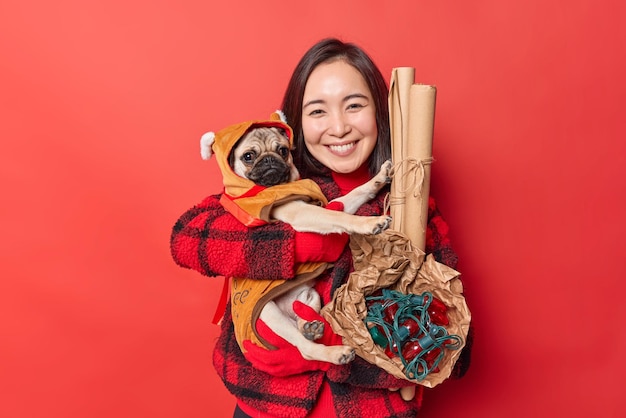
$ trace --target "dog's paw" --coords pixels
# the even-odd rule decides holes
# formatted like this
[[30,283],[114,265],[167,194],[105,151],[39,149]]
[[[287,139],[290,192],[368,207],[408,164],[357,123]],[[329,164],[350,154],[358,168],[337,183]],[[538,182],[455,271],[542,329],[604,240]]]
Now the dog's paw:
[[323,322],[319,320],[312,321],[306,322],[303,323],[300,331],[304,337],[311,341],[315,341],[323,336],[324,328],[325,327]]
[[391,182],[391,178],[393,174],[393,170],[392,169],[393,165],[391,160],[386,160],[383,164],[382,163],[381,170],[385,175],[385,180],[386,184]]
[[378,219],[381,221],[377,223],[373,231],[372,230],[372,234],[376,235],[381,233],[389,228],[391,224],[392,218],[391,216],[382,216]]
[[343,349],[340,353],[340,355],[337,360],[337,364],[342,365],[348,364],[349,363],[354,360],[355,356],[355,352],[354,349],[348,346],[342,346]]
[[392,160],[386,160],[381,166],[379,171],[376,176],[376,184],[382,186],[383,184],[387,184],[391,183],[392,179]]
[[384,216],[377,216],[361,217],[360,222],[353,225],[345,230],[348,233],[355,233],[365,235],[374,235],[379,234],[388,229],[391,225],[392,217],[383,215]]

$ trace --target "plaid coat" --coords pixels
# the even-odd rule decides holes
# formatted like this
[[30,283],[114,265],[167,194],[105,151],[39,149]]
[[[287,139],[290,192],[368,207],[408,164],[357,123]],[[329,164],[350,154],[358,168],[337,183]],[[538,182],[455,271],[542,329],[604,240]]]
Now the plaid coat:
[[[392,392],[387,388],[406,386],[408,382],[394,377],[378,367],[370,364],[358,357],[348,365],[338,366],[334,365],[327,371],[308,372],[286,377],[276,377],[254,368],[244,357],[235,338],[229,306],[227,307],[222,323],[221,334],[216,344],[213,357],[214,367],[229,391],[237,398],[257,410],[280,417],[305,417],[314,406],[324,379],[328,381],[331,389],[336,415],[343,417],[416,417],[420,398],[405,403],[398,392]],[[275,223],[255,228],[245,227],[223,208],[219,201],[220,195],[210,196],[183,214],[175,224],[171,237],[171,252],[176,263],[183,267],[193,269],[207,276],[246,277],[261,279],[288,279],[294,276],[295,231],[284,223]],[[447,226],[431,197],[429,204],[429,219],[425,251],[433,254],[436,260],[455,269],[458,259],[450,244]],[[332,269],[318,278],[317,288],[320,292],[324,303],[328,302],[335,290],[344,283],[352,269],[351,251],[347,247]],[[340,196],[339,188],[330,176],[312,177],[330,201]],[[385,191],[359,209],[358,215],[377,215],[383,213]],[[456,364],[453,377],[460,377],[468,367],[471,342],[468,336],[467,345]]]

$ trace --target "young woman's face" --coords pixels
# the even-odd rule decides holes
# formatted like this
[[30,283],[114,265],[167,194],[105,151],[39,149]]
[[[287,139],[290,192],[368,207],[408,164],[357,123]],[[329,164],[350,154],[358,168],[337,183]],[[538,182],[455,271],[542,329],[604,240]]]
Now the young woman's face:
[[305,88],[303,101],[302,126],[305,143],[307,148],[314,158],[333,171],[341,173],[350,173],[356,170],[367,161],[376,144],[378,134],[376,121],[374,100],[365,80],[358,70],[342,60],[321,64],[311,73]]

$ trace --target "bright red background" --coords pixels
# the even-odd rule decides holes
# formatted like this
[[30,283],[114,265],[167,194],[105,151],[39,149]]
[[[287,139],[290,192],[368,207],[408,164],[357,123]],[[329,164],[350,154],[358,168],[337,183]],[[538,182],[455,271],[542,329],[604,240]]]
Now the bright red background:
[[169,232],[178,215],[208,194],[219,190],[220,179],[213,165],[199,159],[199,135],[245,119],[266,116],[279,105],[287,79],[301,54],[317,39],[331,35],[359,43],[369,51],[386,75],[396,66],[416,66],[418,81],[438,85],[432,191],[451,227],[477,335],[471,371],[464,380],[446,382],[427,395],[423,417],[625,416],[623,391],[626,305],[618,287],[625,274],[626,126],[623,107],[626,102],[626,3],[620,0],[426,1],[366,2],[362,1],[262,2],[156,1],[3,1],[0,6],[0,116],[2,192],[0,319],[0,417],[229,417],[235,404],[210,365],[217,328],[210,322],[222,282],[175,266],[168,251]]

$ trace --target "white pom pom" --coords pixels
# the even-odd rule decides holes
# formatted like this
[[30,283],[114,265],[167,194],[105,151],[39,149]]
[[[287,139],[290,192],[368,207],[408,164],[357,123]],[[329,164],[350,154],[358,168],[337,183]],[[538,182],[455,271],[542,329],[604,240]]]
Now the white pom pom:
[[274,112],[277,114],[278,114],[282,122],[287,123],[286,117],[282,110],[279,109]]
[[202,159],[207,160],[211,157],[212,153],[211,147],[214,142],[215,138],[215,132],[208,132],[203,134],[200,141],[200,150]]

